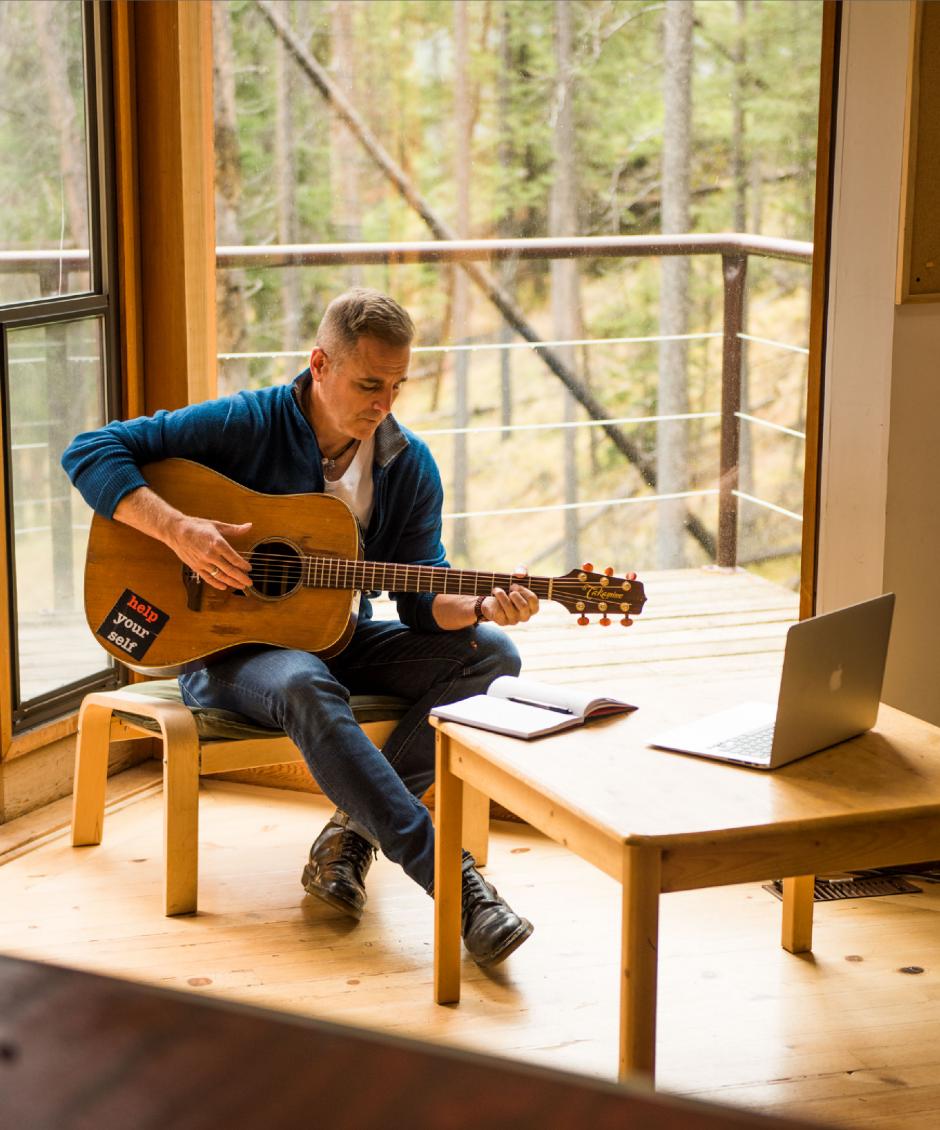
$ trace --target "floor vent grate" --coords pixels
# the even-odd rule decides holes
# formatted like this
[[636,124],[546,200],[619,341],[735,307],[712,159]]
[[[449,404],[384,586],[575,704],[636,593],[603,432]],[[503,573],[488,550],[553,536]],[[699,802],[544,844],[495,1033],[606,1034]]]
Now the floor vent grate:
[[[814,902],[823,902],[866,897],[880,897],[899,894],[922,893],[921,889],[900,876],[834,879],[816,878],[814,886]],[[775,880],[764,885],[762,887],[777,898],[782,900],[782,880]]]

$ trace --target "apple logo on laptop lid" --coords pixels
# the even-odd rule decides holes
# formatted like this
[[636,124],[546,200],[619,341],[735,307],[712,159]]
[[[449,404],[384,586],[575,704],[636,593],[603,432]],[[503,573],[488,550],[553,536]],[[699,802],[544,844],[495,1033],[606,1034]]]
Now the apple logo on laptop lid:
[[843,673],[842,665],[839,665],[831,674],[829,680],[829,688],[831,692],[835,693],[842,689]]

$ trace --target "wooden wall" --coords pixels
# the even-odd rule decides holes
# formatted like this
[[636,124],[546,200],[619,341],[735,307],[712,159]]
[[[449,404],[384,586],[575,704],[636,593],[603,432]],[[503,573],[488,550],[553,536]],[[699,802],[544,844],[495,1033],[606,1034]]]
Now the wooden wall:
[[901,0],[853,1],[843,6],[842,52],[834,168],[834,205],[831,241],[832,275],[829,289],[819,533],[818,610],[825,611],[892,590],[897,599],[884,693],[885,702],[934,723],[940,723],[940,699],[936,687],[936,641],[940,633],[940,604],[936,599],[936,563],[940,558],[940,512],[937,507],[936,422],[940,417],[940,305],[925,302],[896,305],[898,252],[906,194],[903,185],[906,126],[910,110],[911,31],[917,7]]
[[211,4],[171,0],[153,0],[145,4],[128,4],[134,51],[133,76],[136,102],[137,210],[132,195],[127,198],[122,222],[138,225],[139,243],[141,355],[144,410],[149,413],[211,398],[216,390],[215,218],[214,210]]
[[902,217],[899,245],[898,302],[940,301],[940,64],[940,4],[918,0],[912,7],[910,23],[904,166],[901,203]]

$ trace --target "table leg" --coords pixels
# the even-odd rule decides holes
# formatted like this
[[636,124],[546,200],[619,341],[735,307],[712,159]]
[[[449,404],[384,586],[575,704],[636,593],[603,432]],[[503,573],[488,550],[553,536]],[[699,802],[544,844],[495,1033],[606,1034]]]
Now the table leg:
[[487,795],[464,783],[462,808],[463,814],[463,846],[473,857],[478,867],[485,867],[488,859],[489,835],[490,800]]
[[812,948],[814,875],[787,878],[783,879],[782,947],[793,954],[810,952]]
[[449,736],[436,731],[435,830],[434,987],[435,1001],[439,1004],[460,1002],[461,875],[462,812],[463,782],[450,771],[452,744]]
[[623,1079],[633,1073],[644,1073],[653,1081],[655,1074],[655,1055],[659,900],[661,892],[661,854],[657,849],[626,846],[624,850],[622,878],[623,888],[622,956],[619,1077]]

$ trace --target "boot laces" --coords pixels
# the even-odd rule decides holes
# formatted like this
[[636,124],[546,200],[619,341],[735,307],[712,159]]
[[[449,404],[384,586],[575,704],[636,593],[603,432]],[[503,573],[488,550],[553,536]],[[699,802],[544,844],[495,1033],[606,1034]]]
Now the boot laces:
[[362,872],[371,862],[372,858],[377,857],[377,852],[369,841],[352,830],[346,829],[343,834],[340,849],[341,858],[355,867],[358,872]]
[[499,902],[495,889],[474,869],[470,869],[463,873],[462,894],[462,908],[464,915],[469,917],[478,906],[486,904],[493,905]]

